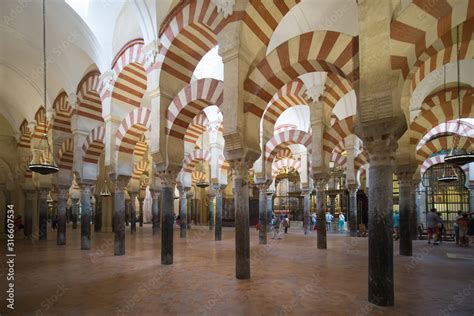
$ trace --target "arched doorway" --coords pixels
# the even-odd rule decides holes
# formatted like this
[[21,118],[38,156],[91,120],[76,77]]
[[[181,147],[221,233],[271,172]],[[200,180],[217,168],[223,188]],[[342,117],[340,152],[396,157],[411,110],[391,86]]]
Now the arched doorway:
[[275,214],[280,215],[278,214],[288,215],[291,220],[302,221],[304,208],[303,201],[303,196],[301,196],[300,181],[300,176],[297,170],[291,167],[284,167],[279,170],[275,180],[275,195],[273,205],[273,210]]

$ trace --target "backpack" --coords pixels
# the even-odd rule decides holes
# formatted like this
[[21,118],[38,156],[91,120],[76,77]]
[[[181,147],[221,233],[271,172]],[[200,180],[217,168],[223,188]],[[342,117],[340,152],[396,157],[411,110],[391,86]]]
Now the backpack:
[[287,228],[288,226],[289,228],[289,221],[287,218],[283,220],[283,227]]

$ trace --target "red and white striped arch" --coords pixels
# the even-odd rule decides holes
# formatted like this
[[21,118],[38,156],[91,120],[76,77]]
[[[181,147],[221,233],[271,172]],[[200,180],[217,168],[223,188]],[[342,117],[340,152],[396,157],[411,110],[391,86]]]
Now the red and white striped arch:
[[30,149],[31,145],[31,133],[28,126],[28,122],[25,120],[24,119],[20,126],[19,131],[20,129],[20,135],[19,140],[17,146],[21,148]]
[[208,123],[208,119],[205,113],[203,112],[200,113],[194,117],[192,122],[188,127],[185,134],[184,140],[185,142],[189,142],[193,144],[195,144],[199,138],[206,130],[206,126]]
[[272,162],[272,176],[274,179],[277,175],[279,170],[283,168],[293,168],[299,172],[300,174],[301,172],[301,161],[296,159],[290,158],[286,158],[284,159]]
[[219,108],[222,104],[223,98],[223,82],[219,80],[208,78],[207,78],[194,81],[181,90],[168,107],[167,114],[167,134],[180,139],[184,139],[185,134],[188,127],[191,123],[195,116],[199,114],[206,107],[210,105],[217,105]]
[[363,150],[357,155],[354,161],[354,168],[357,170],[361,168],[365,168],[365,166],[368,162],[368,160],[369,160],[367,151]]
[[75,113],[79,116],[99,122],[103,122],[102,111],[102,106],[100,94],[99,94],[102,88],[101,86],[100,73],[95,70],[86,74],[82,79],[78,85],[77,90],[78,105]]
[[[439,164],[444,163],[444,158],[448,155],[444,154],[440,154],[427,158],[419,167],[421,177],[431,166],[433,166]],[[470,174],[469,173],[469,164],[462,166],[461,168],[465,174],[466,175]]]
[[210,152],[207,150],[200,149],[194,151],[188,155],[185,159],[183,163],[183,172],[190,173],[192,173],[196,164],[200,161],[205,161],[210,162],[211,156]]
[[224,156],[224,155],[221,154],[218,159],[218,165],[221,172],[222,173],[227,172],[231,169],[230,164],[226,160]]
[[144,160],[146,161],[138,161],[134,166],[132,177],[133,180],[140,180],[140,178],[147,169],[149,164],[148,161]]
[[[452,135],[439,137],[432,139],[427,142],[416,151],[416,158],[419,163],[421,163],[425,160],[431,155],[440,151],[444,150],[448,150],[453,147],[454,143],[454,137]],[[462,149],[470,152],[474,150],[474,138],[464,137],[460,137],[459,142],[456,149]]]
[[54,118],[52,127],[54,131],[58,131],[62,132],[71,133],[71,121],[73,109],[69,105],[68,96],[63,90],[56,98],[53,103],[53,108],[55,112],[55,116]]
[[471,1],[467,0],[452,1],[448,0],[438,0],[435,4],[431,1],[427,1],[417,0],[402,11],[400,15],[393,20],[391,24],[391,29],[392,69],[397,69],[401,71],[402,75],[406,78],[413,67],[418,67],[433,53],[433,49],[432,45],[436,46],[437,39],[443,38],[441,42],[445,48],[452,45],[453,39],[452,35],[445,36],[445,34],[451,34],[451,31],[456,25],[461,24],[473,16],[474,6]]
[[462,120],[460,121],[456,120],[452,120],[444,123],[442,123],[432,129],[426,134],[423,137],[417,145],[416,149],[419,149],[429,141],[434,138],[440,136],[438,135],[456,134],[467,137],[474,138],[474,125]]
[[287,147],[292,144],[300,144],[305,146],[310,153],[311,141],[311,134],[300,130],[291,130],[287,131],[274,135],[267,143],[265,147],[265,157],[266,161],[272,163],[277,153],[282,149]]
[[148,145],[146,141],[146,138],[144,134],[142,134],[140,138],[135,145],[133,155],[139,159],[143,158],[145,156],[146,152],[148,149]]
[[116,136],[116,147],[118,150],[120,152],[132,155],[135,149],[135,146],[142,136],[150,127],[150,118],[151,112],[149,109],[140,107],[130,112],[123,120],[120,126],[117,131]]
[[91,130],[86,139],[82,147],[83,153],[83,161],[90,163],[97,164],[105,146],[104,140],[105,136],[105,127],[100,126]]
[[32,139],[43,139],[45,133],[46,134],[48,129],[46,119],[46,113],[44,107],[41,106],[37,111],[35,114],[35,122],[36,120],[35,130],[32,136]]
[[73,164],[73,153],[74,147],[73,140],[74,139],[70,138],[64,141],[61,146],[58,152],[57,156],[58,162],[58,166],[60,169],[67,170],[72,170]]
[[342,120],[338,120],[331,128],[325,130],[323,134],[323,152],[325,153],[325,157],[326,161],[330,161],[330,158],[334,148],[336,148],[344,138],[353,133],[353,115]]
[[336,74],[352,82],[358,79],[358,38],[332,31],[317,31],[306,33],[293,38],[279,46],[261,61],[256,66],[244,83],[245,99],[245,112],[250,112],[261,118],[266,106],[273,96],[284,84],[293,80],[305,73],[323,71]]

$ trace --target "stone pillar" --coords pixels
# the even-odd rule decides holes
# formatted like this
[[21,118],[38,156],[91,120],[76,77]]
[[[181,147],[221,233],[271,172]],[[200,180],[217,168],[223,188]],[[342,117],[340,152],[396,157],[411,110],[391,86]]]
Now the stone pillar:
[[94,230],[95,232],[99,232],[101,231],[102,223],[102,198],[99,193],[96,196],[96,205],[94,225]]
[[136,199],[138,195],[138,192],[134,191],[129,191],[130,199],[130,215],[131,219],[130,220],[131,224],[130,225],[130,230],[131,234],[135,234],[136,230]]
[[355,184],[348,184],[349,198],[349,226],[350,236],[353,237],[357,237],[358,226],[357,217],[357,196],[358,186]]
[[209,203],[208,204],[208,220],[209,230],[213,230],[214,228],[214,202],[215,194],[211,189],[207,195]]
[[248,170],[251,162],[244,160],[235,160],[230,162],[233,170],[234,170],[233,181],[234,194],[235,212],[235,231],[236,253],[236,279],[250,279],[250,260],[249,215],[249,204],[248,181]]
[[267,217],[267,233],[269,233],[271,228],[272,217],[273,211],[273,198],[274,192],[272,191],[267,191],[267,203],[266,207]]
[[393,164],[397,143],[395,139],[389,136],[389,139],[376,139],[372,141],[365,141],[366,147],[369,153],[370,162],[368,175],[370,180],[369,195],[369,221],[368,225],[369,235],[369,302],[383,306],[390,306],[394,304],[393,264],[393,233],[392,229],[393,217]]
[[48,188],[40,188],[39,191],[39,208],[38,206],[39,212],[39,240],[47,240],[47,219],[48,205],[47,200],[50,189]]
[[320,174],[319,176],[315,176],[314,180],[316,192],[316,204],[317,226],[317,249],[327,249],[327,243],[325,213],[325,188],[328,177]]
[[163,220],[161,228],[161,263],[165,265],[173,264],[173,240],[174,218],[174,189],[176,184],[176,180],[179,170],[168,170],[163,172],[159,172],[162,184],[162,193],[161,197],[162,201],[162,220]]
[[138,197],[139,205],[139,226],[142,227],[143,227],[143,223],[144,217],[143,211],[144,197],[143,197],[139,195]]
[[91,234],[90,230],[91,212],[91,202],[90,204],[91,196],[91,183],[81,183],[81,188],[82,192],[81,199],[81,205],[82,209],[81,214],[81,250],[89,250],[91,246]]
[[79,199],[77,198],[73,198],[72,201],[72,227],[73,229],[77,229],[77,223],[79,211]]
[[114,234],[114,255],[118,256],[125,254],[125,189],[131,177],[127,176],[118,175],[114,182],[115,187],[114,202],[114,228],[113,226]]
[[414,204],[412,199],[413,183],[413,176],[416,169],[416,165],[412,168],[397,167],[397,173],[399,188],[399,205],[400,227],[400,244],[399,242],[400,255],[408,256],[412,256],[412,243],[411,228],[410,221],[413,214],[413,206]]
[[304,234],[306,235],[310,234],[311,219],[310,208],[310,198],[311,190],[307,189],[302,190],[302,192],[304,196]]
[[58,214],[57,219],[58,217],[57,238],[57,245],[66,245],[66,210],[67,202],[69,191],[69,186],[58,186]]
[[24,217],[25,217],[24,232],[26,238],[31,240],[33,238],[32,234],[33,230],[33,216],[34,200],[36,196],[36,192],[33,190],[25,190],[24,192],[26,200],[25,202],[25,206]]
[[180,201],[180,217],[181,221],[180,228],[180,238],[186,238],[187,230],[187,199],[186,194],[189,189],[190,188],[184,187],[179,187]]
[[219,242],[222,238],[222,216],[223,198],[222,196],[225,186],[218,185],[214,185],[214,190],[216,194],[216,208],[215,235],[215,240]]
[[151,193],[152,197],[152,201],[153,227],[153,235],[157,235],[159,232],[159,205],[159,191],[157,190],[152,190]]
[[[411,195],[412,207],[410,215],[410,231],[411,239],[413,240],[417,240],[418,232],[418,224],[417,203],[417,191],[419,183],[419,180],[413,180],[412,184]],[[473,209],[474,211],[474,208],[470,208]],[[472,204],[472,199],[471,202]]]
[[127,190],[125,193],[125,225],[128,226],[129,226],[129,222],[131,221],[131,215],[130,217],[131,209],[131,203],[130,196]]
[[267,226],[269,226],[268,217],[267,207],[268,201],[267,197],[268,183],[258,183],[256,184],[259,190],[259,222],[260,226],[259,233],[259,244],[267,244]]
[[336,199],[336,195],[332,194],[328,197],[330,197],[330,213],[333,215],[335,215],[335,209]]

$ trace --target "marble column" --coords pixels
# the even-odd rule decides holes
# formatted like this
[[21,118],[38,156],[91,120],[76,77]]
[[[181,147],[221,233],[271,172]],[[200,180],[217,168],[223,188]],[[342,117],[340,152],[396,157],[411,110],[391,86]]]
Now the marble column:
[[25,190],[24,192],[26,200],[25,202],[24,221],[25,219],[24,229],[24,233],[26,238],[31,240],[33,237],[32,238],[33,226],[33,214],[34,200],[36,196],[36,192],[33,190]]
[[69,186],[58,186],[58,214],[57,219],[58,217],[57,238],[57,245],[66,245],[66,211],[67,201],[69,193]]
[[333,215],[335,215],[335,213],[336,207],[335,209],[336,203],[336,195],[332,194],[328,197],[330,197],[330,213]]
[[143,209],[144,201],[144,197],[139,196],[138,198],[139,204],[139,226],[142,227],[143,227],[144,216]]
[[91,234],[90,230],[91,224],[90,226],[91,216],[91,202],[90,204],[91,196],[91,183],[81,183],[81,208],[82,206],[81,213],[81,250],[89,250],[91,246]]
[[327,237],[325,215],[325,191],[327,180],[327,176],[321,176],[319,177],[315,177],[314,181],[315,185],[316,193],[316,205],[317,227],[317,249],[327,249]]
[[130,179],[130,176],[124,176],[120,175],[116,177],[114,182],[115,186],[114,203],[114,224],[113,228],[114,232],[114,255],[118,256],[125,254],[125,189]]
[[207,195],[209,203],[208,206],[208,218],[209,230],[213,230],[214,228],[214,202],[215,194],[211,189]]
[[39,191],[39,208],[38,206],[39,212],[39,240],[47,240],[47,222],[48,204],[47,200],[50,189],[48,188],[40,188]]
[[410,218],[412,215],[413,203],[412,198],[413,182],[413,178],[414,172],[397,172],[398,181],[399,187],[399,206],[400,228],[400,234],[399,245],[400,255],[407,256],[412,256],[412,238],[410,230]]
[[96,208],[95,212],[94,229],[95,232],[99,232],[101,231],[102,223],[102,198],[98,193],[96,196]]
[[173,240],[174,218],[174,191],[176,183],[176,178],[178,174],[179,170],[168,170],[163,172],[159,172],[159,176],[162,184],[162,195],[161,193],[162,205],[161,209],[162,211],[161,239],[161,263],[164,265],[168,265],[173,264]]
[[215,232],[215,240],[218,241],[222,240],[222,218],[223,196],[223,191],[225,187],[220,185],[214,185],[214,190],[216,194],[216,201]]
[[[418,225],[417,204],[416,200],[417,198],[417,191],[419,183],[419,180],[413,180],[412,185],[411,192],[411,196],[412,206],[410,216],[410,231],[411,239],[413,240],[417,240],[418,236],[418,228],[417,230]],[[474,208],[470,208],[473,209],[474,211]],[[472,199],[471,202],[472,204]]]
[[349,226],[350,236],[353,237],[357,237],[358,226],[357,219],[357,196],[358,186],[355,184],[348,184],[349,198]]
[[370,180],[369,195],[369,217],[368,228],[369,234],[368,238],[369,246],[369,280],[368,285],[369,302],[382,306],[392,306],[394,302],[393,261],[393,233],[392,229],[393,217],[393,164],[397,143],[390,135],[388,139],[376,139],[372,141],[366,141],[365,144],[368,151],[370,160],[368,176]]
[[271,229],[271,225],[273,212],[273,198],[274,192],[272,191],[267,191],[267,204],[266,208],[267,216],[267,233],[269,233]]
[[159,232],[159,191],[157,190],[151,190],[152,200],[152,214],[153,220],[152,218],[153,224],[152,223],[153,228],[153,235],[157,235]]
[[235,232],[236,254],[236,279],[249,279],[251,274],[250,271],[250,252],[249,209],[248,175],[248,171],[251,164],[249,161],[243,160],[235,160],[230,162],[234,171],[233,180],[234,193],[235,215]]
[[136,232],[136,200],[138,193],[139,192],[133,191],[129,191],[130,199],[130,215],[131,219],[130,220],[131,224],[130,225],[130,230],[131,234],[135,234]]
[[187,232],[187,191],[190,189],[186,187],[179,187],[179,191],[180,207],[179,212],[180,210],[180,217],[181,221],[180,228],[180,238],[186,238]]
[[128,191],[126,191],[125,196],[125,225],[128,226],[131,220],[131,204],[130,195],[126,193],[128,193]]
[[77,229],[77,223],[79,211],[79,199],[77,198],[73,198],[72,201],[72,227],[73,229]]
[[256,184],[259,190],[259,222],[260,226],[259,233],[259,244],[267,244],[267,226],[269,226],[268,217],[267,207],[268,201],[267,197],[268,183],[258,183]]
[[307,189],[302,190],[302,192],[304,196],[304,222],[304,234],[306,235],[310,234],[311,219],[310,208],[310,198],[311,190]]

